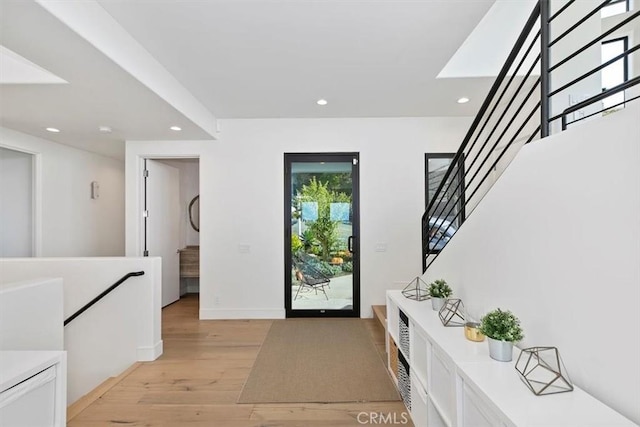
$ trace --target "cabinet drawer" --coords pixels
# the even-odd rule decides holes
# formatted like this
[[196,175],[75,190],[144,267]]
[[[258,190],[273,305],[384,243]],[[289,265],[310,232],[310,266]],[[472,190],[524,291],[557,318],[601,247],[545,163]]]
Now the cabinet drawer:
[[428,386],[429,384],[428,392],[432,401],[435,403],[444,419],[450,422],[454,421],[456,410],[455,381],[455,368],[452,362],[435,346],[431,344],[429,358]]
[[440,413],[429,397],[428,398],[427,406],[428,418],[428,427],[451,427],[445,420]]
[[465,383],[463,383],[462,390],[462,404],[461,415],[462,419],[460,423],[460,427],[491,427],[502,426],[504,425],[498,416],[494,413],[477,393]]
[[412,372],[425,386],[428,382],[428,358],[427,354],[428,348],[428,341],[425,334],[410,320],[410,331],[411,335],[410,342],[410,357]]
[[428,426],[428,397],[425,389],[415,375],[415,369],[411,375],[412,404],[411,407],[411,417],[415,426]]

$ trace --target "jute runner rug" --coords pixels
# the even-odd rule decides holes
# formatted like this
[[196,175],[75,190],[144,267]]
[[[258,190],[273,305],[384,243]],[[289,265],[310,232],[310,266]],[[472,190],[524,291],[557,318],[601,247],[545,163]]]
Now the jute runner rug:
[[289,319],[274,321],[263,344],[237,403],[349,402],[388,401],[399,400],[399,395],[374,345],[371,336],[361,319]]

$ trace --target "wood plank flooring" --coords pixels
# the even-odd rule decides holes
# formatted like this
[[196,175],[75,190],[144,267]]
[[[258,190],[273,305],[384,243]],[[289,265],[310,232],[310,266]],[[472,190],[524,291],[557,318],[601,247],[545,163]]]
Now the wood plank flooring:
[[[288,427],[346,427],[368,425],[399,425],[412,426],[411,422],[402,422],[409,417],[402,402],[318,404],[235,404],[260,349],[262,343],[271,324],[271,320],[246,320],[200,321],[198,317],[198,296],[189,296],[163,310],[163,328],[164,354],[156,361],[142,363],[93,403],[68,422],[69,427],[91,427],[112,425],[127,426]],[[381,358],[384,357],[384,331],[375,319],[363,319],[371,333]],[[380,423],[381,415],[386,422]]]

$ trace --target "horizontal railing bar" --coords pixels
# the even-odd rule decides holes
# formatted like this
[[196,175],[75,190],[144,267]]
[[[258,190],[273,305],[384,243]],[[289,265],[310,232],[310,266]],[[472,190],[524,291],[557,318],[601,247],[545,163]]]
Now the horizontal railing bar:
[[610,2],[606,0],[570,27],[555,39],[549,43],[549,47],[551,47],[572,32],[599,11]]
[[[451,163],[456,164],[461,158],[465,148],[479,124],[484,113],[490,104],[498,90],[501,83],[504,79],[515,60],[521,48],[530,34],[532,29],[535,25],[540,15],[540,2],[537,2],[507,59],[503,65],[495,81],[490,90],[464,139],[462,144]],[[428,213],[432,207],[446,181],[450,175],[452,168],[450,167],[445,174],[438,189],[422,217],[422,221],[424,222]]]
[[553,91],[549,93],[549,96],[553,96],[562,91],[584,79],[601,70],[621,59],[628,56],[640,48],[640,44],[638,44],[597,67],[580,76],[572,81]]
[[575,2],[575,0],[571,0],[568,2],[555,13],[548,19],[548,23],[550,23],[558,16],[562,13]]
[[562,60],[553,66],[549,67],[548,72],[551,72],[583,52],[594,45],[607,37],[634,19],[640,16],[640,11],[637,11],[599,36],[584,46]]
[[537,134],[540,130],[541,129],[541,125],[538,125],[538,126],[534,132],[533,132],[531,136],[525,143],[525,145],[533,141],[533,140]]
[[[450,198],[445,204],[441,212],[436,218],[436,222],[442,219],[447,219],[452,212],[459,200],[466,197],[463,192],[458,199]],[[525,100],[518,109],[489,152],[493,152],[519,114],[522,109],[530,97],[537,85],[537,82],[531,89]],[[452,193],[453,195],[457,194],[461,186],[470,172],[467,168],[462,177],[459,177],[458,184],[454,189]],[[487,156],[473,176],[470,180],[466,182],[467,187],[474,181],[477,175],[482,168],[489,157]],[[428,222],[426,225],[423,221],[423,235],[428,235],[430,230]],[[529,122],[531,115],[540,107],[541,103],[539,100],[532,112],[524,123]],[[517,137],[521,131],[520,129],[511,142],[508,143],[504,150],[509,148],[512,143]],[[455,201],[443,218],[441,214],[446,211],[452,201]],[[459,212],[464,212],[467,204],[465,201]],[[442,223],[435,229],[436,232],[441,231]],[[476,190],[484,183],[484,179],[477,185]],[[533,134],[533,138],[540,128],[540,124]],[[444,230],[443,234],[447,232],[452,224],[452,223]],[[450,189],[453,180],[450,180],[447,191]],[[428,246],[430,242],[423,241],[423,250],[425,243]],[[435,243],[434,248],[440,242],[441,238]],[[471,199],[475,192],[467,200]],[[531,142],[530,139],[525,143]],[[485,146],[488,141],[485,141]],[[454,221],[458,216],[457,214]]]
[[[538,85],[540,79],[539,78],[537,82],[531,88],[525,99],[518,108],[496,141],[493,146],[488,152],[492,152],[497,146],[508,130],[510,125],[514,122],[518,115],[520,113]],[[468,184],[474,181],[477,175],[483,167],[489,157],[487,156],[480,164],[472,177],[468,182]],[[540,100],[534,110],[536,110],[541,104]],[[469,197],[470,200],[475,192]]]
[[[488,115],[485,119],[484,123],[475,138],[469,149],[469,153],[472,151],[480,137],[484,131],[490,120],[500,103],[504,97],[508,89],[511,85],[521,67],[524,63],[535,44],[540,36],[541,32],[540,29],[528,47],[525,53],[522,57],[519,63],[496,101]],[[535,64],[540,59],[541,55],[539,53],[534,63]],[[531,69],[524,79],[525,80],[531,73]],[[473,163],[472,163],[470,167],[473,167]]]
[[565,130],[568,125],[578,122],[598,114],[600,114],[614,108],[628,103],[640,98],[640,95],[627,99],[623,101],[606,108],[579,118],[570,122],[564,123],[564,127],[563,130]]
[[79,316],[120,285],[124,282],[131,277],[144,275],[146,273],[143,271],[139,271],[137,272],[130,272],[125,275],[112,285],[90,301],[64,321],[63,326],[65,326]]
[[[484,176],[480,182],[480,185],[477,186],[469,197],[471,200],[475,194],[479,189],[481,185],[491,171],[497,164],[502,158],[503,156],[510,147],[513,142],[524,128],[531,118],[533,116],[540,106],[540,102],[539,101],[529,114],[518,130],[515,135],[507,145],[505,148],[488,169]],[[498,144],[496,143],[494,147]]]
[[[511,99],[498,119],[496,124],[475,156],[472,160],[469,167],[465,168],[465,172],[462,178],[463,180],[472,169],[480,155],[495,132],[498,126],[513,104],[527,80],[540,58],[540,54],[538,54],[535,61],[532,64],[527,73],[520,83]],[[471,147],[473,147],[484,130],[489,121],[487,119],[482,129],[478,134]],[[446,194],[449,190],[454,180],[449,180],[447,187],[442,191]],[[504,90],[499,99],[499,102],[508,89],[508,85],[504,89]],[[539,77],[532,87],[535,88],[541,79]],[[491,113],[492,115],[499,103],[496,103]],[[454,192],[458,192],[459,183]],[[439,193],[435,193],[436,197]]]
[[[481,187],[493,169],[512,145],[531,118],[539,108],[542,102],[538,102],[533,110],[529,114],[518,130],[505,147],[504,149],[498,157],[489,168],[469,198],[467,198],[462,209],[454,217],[452,221],[449,221],[449,226],[442,232],[440,237],[433,246],[435,247],[439,244],[443,237],[469,202]],[[454,204],[443,218],[439,216],[436,221],[440,219],[444,219],[448,218],[456,204]],[[443,222],[442,221],[436,230],[436,234],[441,228]],[[500,140],[497,140],[493,147],[494,150]],[[501,136],[504,136],[504,131]],[[508,126],[505,131],[508,129]]]
[[640,83],[640,76],[637,76],[618,85],[612,88],[608,89],[593,96],[581,102],[567,108],[563,112],[556,115],[549,119],[550,122],[554,121],[562,117],[586,107],[594,103],[606,98],[619,92],[623,91]]
[[[537,82],[533,85],[524,100],[514,114],[489,152],[493,152],[508,130],[511,124],[513,123],[520,113],[538,85],[540,78],[538,78]],[[473,182],[489,157],[487,155],[484,159],[469,181],[466,182],[467,187]],[[469,170],[468,168],[452,194],[456,194],[462,182],[464,182]],[[467,202],[470,200],[483,183],[484,178],[477,186],[475,190],[467,200]],[[528,122],[532,114],[540,107],[541,103],[539,100],[533,111],[526,120]],[[448,228],[444,231],[441,237],[434,246],[435,248],[452,224],[451,222]],[[493,131],[483,145],[483,149],[487,144],[493,133]],[[444,206],[443,211],[447,209],[453,197]],[[454,204],[444,218],[447,218],[455,206]],[[436,228],[436,232],[440,231],[442,223]],[[511,141],[505,148],[505,151],[512,143]],[[500,120],[505,116],[504,111],[500,119]],[[438,216],[436,222],[443,217]],[[452,180],[450,181],[449,186],[450,188]],[[518,132],[519,135],[520,130]]]
[[570,107],[564,110],[563,114],[569,114],[576,111],[581,109],[593,103],[601,100],[606,98],[611,95],[623,91],[640,83],[640,76],[636,77],[628,80],[618,85],[604,91]]
[[[448,243],[447,231],[453,235],[464,220],[464,214],[466,206],[475,206],[483,197],[491,183],[486,180],[512,147],[518,147],[520,143],[528,144],[539,136],[545,136],[543,125],[562,117],[562,130],[566,128],[568,115],[639,84],[640,76],[628,80],[612,88],[603,91],[565,109],[562,113],[550,118],[542,103],[621,60],[625,60],[640,49],[640,43],[586,72],[578,71],[579,75],[557,89],[542,91],[540,100],[525,118],[524,109],[536,102],[531,97],[543,78],[621,29],[640,16],[640,11],[632,11],[605,32],[588,36],[595,37],[554,64],[544,63],[541,67],[541,77],[537,79],[522,101],[521,92],[533,69],[525,76],[504,107],[500,104],[505,101],[517,74],[544,29],[539,30],[531,44],[522,57],[514,73],[507,79],[508,74],[524,50],[526,40],[533,35],[534,22],[533,15],[541,18],[543,27],[555,20],[574,4],[576,0],[570,0],[551,16],[540,16],[541,10],[548,5],[548,0],[539,0],[516,43],[490,90],[456,154],[422,217],[422,232],[423,272],[431,266],[440,253],[436,248],[445,240],[443,247]],[[571,17],[570,27],[553,40],[542,38],[542,48],[546,53],[550,47],[555,47],[596,15],[613,1],[600,1],[598,5],[576,21]],[[571,124],[639,99],[638,95],[570,122]],[[530,122],[537,110],[542,116],[539,122]],[[531,133],[522,134],[526,127],[537,128]],[[505,147],[497,148],[507,136],[509,140]],[[517,100],[519,104],[515,112],[511,112]],[[534,63],[534,67],[541,58],[539,54]],[[524,117],[524,121],[518,125],[519,120]],[[448,231],[455,226],[453,232]]]
[[[495,125],[485,140],[485,141],[472,161],[468,169],[471,170],[475,164],[476,161],[485,148],[491,138],[496,131],[499,124],[500,124],[515,101],[525,83],[526,83],[526,79],[523,79],[518,86],[514,95],[508,103],[499,117]],[[538,55],[536,61],[532,65],[529,70],[527,76],[530,74],[540,58],[540,55]],[[533,85],[532,89],[536,87],[540,81],[539,77]]]
[[[469,150],[469,154],[472,151],[475,145],[484,131],[489,122],[490,117],[492,116],[506,92],[516,74],[514,73],[502,92],[482,127],[476,136]],[[511,100],[505,108],[502,114],[498,119],[497,126],[513,103],[520,92],[537,63],[540,58],[540,53],[538,55],[525,76],[522,80],[514,95],[512,96]],[[473,159],[469,167],[465,169],[465,173],[462,178],[464,179],[473,167],[475,163],[484,149],[488,141],[488,138]],[[446,194],[449,190],[454,180],[449,180],[447,187],[442,191]],[[523,63],[527,56],[524,56],[516,69],[518,70]],[[496,129],[495,125],[494,128],[488,137],[490,139]],[[533,47],[532,43],[529,48]],[[454,191],[458,191],[457,187]],[[433,195],[439,194],[438,192]]]

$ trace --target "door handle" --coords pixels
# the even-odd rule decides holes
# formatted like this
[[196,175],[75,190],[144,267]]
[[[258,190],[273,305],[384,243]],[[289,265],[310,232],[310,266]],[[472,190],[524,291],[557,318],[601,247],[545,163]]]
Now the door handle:
[[347,248],[349,252],[354,253],[353,247],[354,237],[356,236],[349,236],[348,239],[347,244],[348,248]]

